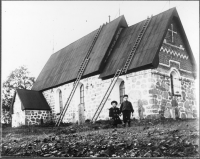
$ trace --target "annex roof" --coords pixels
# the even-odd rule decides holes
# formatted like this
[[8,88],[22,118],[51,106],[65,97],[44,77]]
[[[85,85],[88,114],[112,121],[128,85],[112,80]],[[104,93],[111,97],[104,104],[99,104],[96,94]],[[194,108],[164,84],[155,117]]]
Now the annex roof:
[[13,106],[15,101],[16,95],[16,94],[18,95],[20,100],[22,104],[21,107],[22,105],[22,110],[50,110],[50,108],[42,93],[42,92],[30,90],[20,89],[16,89],[16,90],[13,101],[11,107],[12,107],[11,112],[13,112]]

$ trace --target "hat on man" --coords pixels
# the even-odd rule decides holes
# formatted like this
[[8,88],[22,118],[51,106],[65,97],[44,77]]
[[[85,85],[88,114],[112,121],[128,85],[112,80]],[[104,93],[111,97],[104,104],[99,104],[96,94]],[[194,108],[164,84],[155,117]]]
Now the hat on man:
[[113,101],[112,100],[111,105],[114,103],[117,105],[118,104],[117,101]]
[[123,97],[128,97],[128,95],[124,95]]

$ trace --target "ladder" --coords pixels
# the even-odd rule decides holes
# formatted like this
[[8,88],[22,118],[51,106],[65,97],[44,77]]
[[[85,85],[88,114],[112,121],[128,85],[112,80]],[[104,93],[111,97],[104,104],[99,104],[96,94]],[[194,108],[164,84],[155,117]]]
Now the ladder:
[[152,17],[152,15],[150,18],[148,17],[145,22],[145,23],[142,28],[142,29],[139,34],[133,47],[131,50],[131,51],[127,59],[123,68],[117,70],[104,96],[100,103],[100,104],[97,109],[91,121],[92,122],[94,123],[98,118],[106,102],[114,87],[120,75],[125,74],[127,71],[130,65],[132,59],[135,54],[136,50],[139,45],[142,38],[149,24]]
[[124,66],[122,70],[122,73],[126,73],[131,62],[133,57],[135,54],[136,50],[139,45],[142,38],[149,24],[152,17],[152,15],[149,19],[149,16],[145,22],[145,24],[144,24],[140,33],[137,38],[135,43],[130,53]]
[[100,104],[97,109],[91,121],[94,122],[96,121],[104,106],[107,100],[115,85],[117,81],[117,80],[119,77],[122,71],[122,69],[118,69],[115,74],[112,80],[111,81],[111,82],[105,94],[104,95],[103,99],[101,100]]
[[73,97],[77,87],[85,70],[90,59],[89,56],[93,48],[100,33],[104,25],[104,23],[98,30],[96,35],[95,36],[93,41],[83,61],[78,71],[78,75],[75,82],[74,82],[72,91],[71,92],[68,98],[60,115],[57,121],[55,126],[59,126],[63,119],[68,108]]

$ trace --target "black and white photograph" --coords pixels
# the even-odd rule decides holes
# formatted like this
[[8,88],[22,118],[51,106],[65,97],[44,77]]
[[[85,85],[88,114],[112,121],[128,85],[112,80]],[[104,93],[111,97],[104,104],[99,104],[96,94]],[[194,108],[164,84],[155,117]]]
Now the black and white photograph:
[[168,158],[199,158],[200,151],[199,146],[199,1],[2,1],[1,12],[1,120],[1,157],[14,158],[41,158],[45,157],[52,158],[80,158],[84,157],[91,158]]

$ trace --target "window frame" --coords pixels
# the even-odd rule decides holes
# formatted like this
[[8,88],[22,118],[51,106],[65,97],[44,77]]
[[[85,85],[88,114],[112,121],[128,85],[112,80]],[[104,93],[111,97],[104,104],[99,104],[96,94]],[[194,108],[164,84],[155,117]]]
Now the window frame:
[[80,87],[80,104],[84,104],[84,86],[83,83]]
[[61,89],[57,89],[55,95],[55,109],[54,107],[55,114],[60,114],[62,112],[63,108],[63,103],[62,90]]
[[63,102],[62,91],[60,89],[58,96],[59,94],[59,102],[60,114],[62,112],[63,108]]
[[125,82],[123,81],[122,80],[119,86],[119,93],[120,101],[120,105],[123,101],[123,97],[125,94]]
[[[171,69],[170,74],[170,82],[171,88],[170,92],[172,93],[172,96],[176,96],[181,97],[181,85],[180,76],[179,72],[175,69]],[[178,93],[175,92],[177,89]]]

